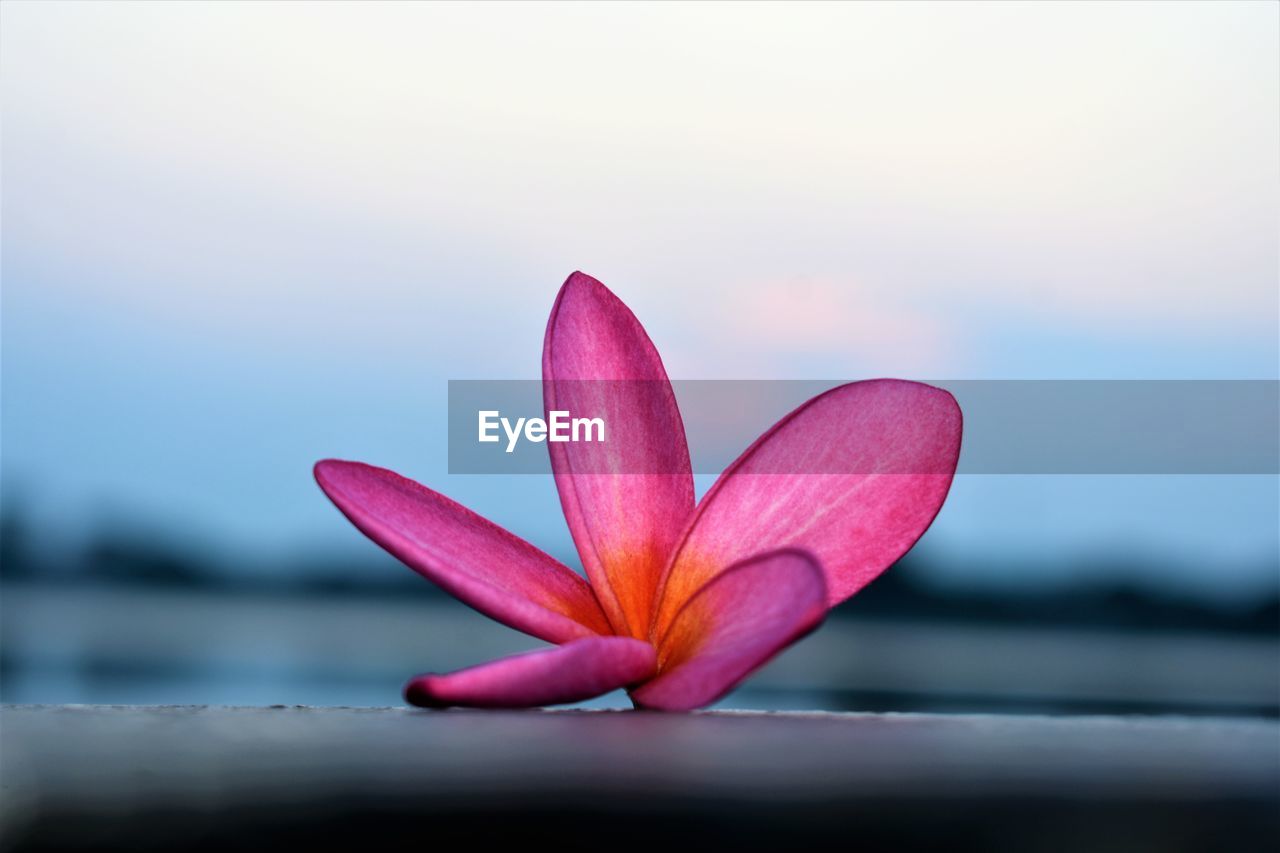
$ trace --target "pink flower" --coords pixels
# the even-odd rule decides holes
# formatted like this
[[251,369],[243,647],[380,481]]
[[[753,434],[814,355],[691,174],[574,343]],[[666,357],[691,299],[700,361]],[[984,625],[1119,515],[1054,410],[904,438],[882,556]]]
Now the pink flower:
[[[325,460],[314,466],[317,483],[355,526],[399,559],[477,611],[556,646],[449,673],[419,675],[406,684],[405,699],[419,706],[520,707],[580,701],[625,686],[638,708],[693,710],[720,698],[785,647],[818,627],[828,609],[857,592],[912,547],[940,510],[954,474],[961,438],[961,410],[947,391],[900,379],[849,383],[813,398],[770,428],[733,463],[696,506],[689,456],[681,417],[660,357],[637,319],[615,295],[592,277],[574,272],[562,287],[549,320],[542,359],[546,409],[573,409],[569,398],[607,385],[614,389],[594,402],[607,408],[608,443],[548,443],[557,489],[588,580],[516,536],[430,489],[387,470],[352,462]],[[573,380],[630,380],[612,384]]]

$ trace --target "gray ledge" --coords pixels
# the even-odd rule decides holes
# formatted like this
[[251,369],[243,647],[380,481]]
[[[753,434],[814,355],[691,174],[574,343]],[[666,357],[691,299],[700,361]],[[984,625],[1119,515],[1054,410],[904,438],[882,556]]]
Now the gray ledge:
[[104,844],[211,849],[233,844],[240,849],[322,841],[538,841],[572,848],[574,839],[617,850],[660,843],[669,832],[753,848],[800,841],[921,846],[965,841],[994,849],[1111,849],[1224,849],[1267,849],[1277,840],[1280,785],[1280,724],[1270,720],[1151,717],[1064,717],[896,714],[706,713],[683,715],[600,711],[430,712],[399,708],[6,706],[0,716],[0,760],[6,844],[11,848],[74,848]]

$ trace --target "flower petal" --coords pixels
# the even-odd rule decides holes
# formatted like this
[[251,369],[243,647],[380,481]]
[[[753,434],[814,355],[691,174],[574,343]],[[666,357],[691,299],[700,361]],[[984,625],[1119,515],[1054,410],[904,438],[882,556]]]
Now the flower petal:
[[321,488],[350,521],[366,535],[416,571],[468,605],[505,624],[549,642],[560,642],[609,632],[609,627],[587,582],[570,569],[528,543],[446,497],[390,471],[360,463],[326,459],[315,465],[315,477]]
[[784,549],[753,557],[728,568],[689,599],[674,618],[659,647],[659,676],[631,693],[638,706],[664,710],[689,710],[707,705],[729,692],[734,686],[777,653],[818,626],[826,615],[826,587],[823,571],[810,555],[799,550]]
[[656,652],[650,644],[636,639],[617,637],[593,637],[573,641],[560,646],[512,656],[447,674],[424,674],[410,680],[403,691],[407,702],[424,707],[468,706],[473,707],[529,707],[580,701],[650,678],[656,668]]
[[690,529],[666,573],[654,626],[654,636],[661,636],[680,607],[724,567],[753,554],[779,547],[799,547],[814,554],[826,574],[829,604],[833,606],[854,594],[910,549],[937,516],[951,484],[959,452],[962,425],[960,410],[949,392],[919,383],[896,380],[874,380],[843,385],[812,399],[782,419],[728,467],[700,503]]
[[661,573],[693,510],[694,492],[688,449],[679,410],[659,355],[637,319],[600,281],[576,272],[564,283],[550,316],[543,352],[544,403],[547,411],[567,411],[576,417],[601,417],[609,430],[604,442],[547,443],[564,513],[594,590],[616,633],[646,637]]

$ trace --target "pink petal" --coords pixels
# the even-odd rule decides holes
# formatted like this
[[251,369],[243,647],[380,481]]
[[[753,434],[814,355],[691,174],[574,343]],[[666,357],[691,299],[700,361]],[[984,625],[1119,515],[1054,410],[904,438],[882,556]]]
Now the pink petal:
[[694,521],[667,573],[654,626],[658,637],[684,602],[726,566],[753,554],[780,547],[799,547],[814,554],[825,572],[830,606],[856,593],[911,548],[939,512],[953,478],[961,440],[961,412],[949,392],[922,384],[897,380],[871,380],[838,387],[807,402],[770,429],[721,475],[698,507]]
[[827,594],[823,571],[809,554],[795,550],[780,550],[757,556],[729,567],[687,601],[674,618],[659,646],[659,676],[631,693],[636,705],[663,710],[689,710],[707,705],[729,692],[746,676],[796,640],[815,629],[825,617]]
[[580,701],[650,678],[656,668],[656,652],[650,644],[630,638],[612,637],[594,637],[572,641],[564,645],[505,658],[444,675],[428,674],[415,677],[405,686],[404,695],[409,703],[425,707],[465,706],[474,707],[529,707]]
[[639,322],[623,303],[598,281],[576,272],[563,285],[549,319],[543,354],[544,401],[547,410],[569,411],[573,417],[602,417],[607,427],[606,442],[547,443],[562,505],[590,581],[616,633],[646,638],[660,575],[692,512],[694,500],[693,480],[683,425],[671,386],[658,354]]
[[608,625],[586,581],[550,556],[450,499],[390,471],[356,462],[325,460],[315,465],[315,477],[321,488],[354,525],[389,552],[463,602],[505,624],[549,642],[560,642],[609,632]]

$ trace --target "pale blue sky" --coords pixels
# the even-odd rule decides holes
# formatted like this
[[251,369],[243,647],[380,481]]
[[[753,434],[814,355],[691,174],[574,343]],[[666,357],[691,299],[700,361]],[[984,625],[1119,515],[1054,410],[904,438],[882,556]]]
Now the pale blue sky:
[[[1275,3],[734,5],[8,4],[0,10],[3,130],[3,470],[6,501],[27,506],[52,543],[71,544],[100,526],[138,518],[165,535],[245,558],[361,545],[310,483],[310,462],[330,454],[388,465],[456,497],[560,554],[569,545],[549,481],[445,476],[443,403],[447,378],[534,378],[545,320],[559,282],[576,267],[600,277],[634,308],[662,351],[672,375],[685,378],[1277,378],[1280,74]],[[987,554],[1093,554],[1132,549],[1196,590],[1243,590],[1274,582],[1278,503],[1276,478],[973,478],[962,479],[926,545],[936,562],[975,580],[1009,580],[1007,567],[984,568]]]

